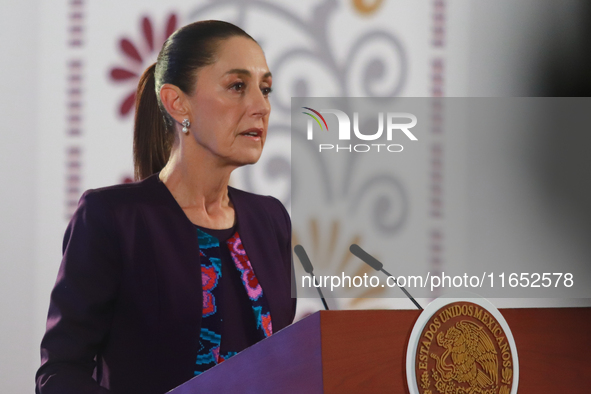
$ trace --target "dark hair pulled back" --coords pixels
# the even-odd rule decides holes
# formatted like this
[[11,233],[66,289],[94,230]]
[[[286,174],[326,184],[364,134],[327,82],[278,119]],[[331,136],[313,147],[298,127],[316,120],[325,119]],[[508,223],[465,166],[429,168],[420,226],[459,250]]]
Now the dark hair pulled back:
[[134,130],[134,174],[136,180],[141,180],[161,170],[168,161],[175,137],[174,132],[174,119],[168,114],[161,101],[159,92],[163,84],[174,84],[185,93],[191,95],[194,88],[198,69],[211,64],[215,62],[216,52],[221,41],[234,36],[242,36],[256,41],[239,27],[227,22],[212,20],[195,22],[185,26],[173,33],[165,42],[160,52],[156,63],[147,68],[140,79],[136,97],[136,106]]

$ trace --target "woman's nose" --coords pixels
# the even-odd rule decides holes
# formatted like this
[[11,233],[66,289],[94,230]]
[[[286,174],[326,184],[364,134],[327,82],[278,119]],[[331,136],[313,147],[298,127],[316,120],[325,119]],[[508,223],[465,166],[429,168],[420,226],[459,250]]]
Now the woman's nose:
[[252,90],[250,97],[251,113],[254,116],[258,116],[263,117],[269,114],[271,108],[268,98],[261,90],[257,88]]

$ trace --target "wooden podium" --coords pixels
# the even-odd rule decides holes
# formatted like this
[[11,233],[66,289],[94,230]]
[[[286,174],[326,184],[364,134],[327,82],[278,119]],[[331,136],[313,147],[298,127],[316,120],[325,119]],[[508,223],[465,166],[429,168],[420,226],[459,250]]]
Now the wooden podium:
[[[411,331],[421,311],[407,310],[364,310],[360,311],[324,311],[318,312],[290,326],[171,391],[172,394],[232,393],[281,394],[298,393],[313,394],[318,393],[351,394],[370,393],[408,393],[405,367],[406,347]],[[500,309],[512,331],[518,351],[520,374],[518,389],[519,394],[564,393],[591,393],[591,323],[591,308],[525,308],[521,309]]]

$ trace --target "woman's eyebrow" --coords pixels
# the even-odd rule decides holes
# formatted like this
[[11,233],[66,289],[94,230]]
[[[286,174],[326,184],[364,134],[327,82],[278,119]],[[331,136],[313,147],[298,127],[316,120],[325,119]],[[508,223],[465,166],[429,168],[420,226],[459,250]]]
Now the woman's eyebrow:
[[[224,75],[231,74],[242,74],[251,77],[252,75],[250,71],[245,69],[241,69],[235,68],[237,69],[232,69],[227,71]],[[272,77],[272,73],[269,71],[263,75],[263,79],[264,78]]]

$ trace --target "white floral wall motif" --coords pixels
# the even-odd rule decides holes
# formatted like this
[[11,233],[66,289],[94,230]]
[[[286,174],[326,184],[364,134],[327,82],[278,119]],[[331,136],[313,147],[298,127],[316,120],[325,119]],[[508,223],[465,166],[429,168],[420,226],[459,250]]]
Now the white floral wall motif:
[[[68,153],[64,167],[62,154],[55,154],[44,161],[42,171],[48,179],[54,179],[52,204],[64,207],[61,211],[54,209],[46,212],[41,231],[59,234],[75,208],[78,198],[85,189],[132,180],[131,139],[136,83],[144,69],[153,63],[164,40],[176,27],[198,20],[223,19],[241,26],[262,45],[274,78],[274,92],[271,96],[272,111],[267,142],[259,164],[238,169],[231,179],[232,185],[259,193],[276,195],[289,209],[291,205],[290,124],[291,96],[340,97],[392,97],[404,95],[430,95],[431,84],[426,76],[430,71],[432,10],[444,3],[413,5],[407,2],[384,2],[320,0],[297,3],[253,0],[218,1],[178,2],[174,4],[144,3],[141,8],[131,4],[121,8],[108,2],[100,6],[82,1],[68,3],[62,10],[77,27],[68,31],[70,39],[55,67],[59,69],[66,60],[78,66],[68,68],[70,84],[75,82],[76,104],[74,108],[53,101],[54,113],[64,113],[68,123],[63,127],[76,133],[66,133],[58,125],[45,138],[61,144]],[[52,246],[59,238],[41,240],[43,253],[39,263],[45,274],[38,282],[40,303],[45,300],[51,286],[53,273],[59,263],[58,251]],[[61,183],[65,192],[61,196],[54,189]],[[405,195],[404,184],[399,184],[401,196]],[[405,215],[405,208],[399,206],[400,213]],[[409,45],[418,41],[424,44]],[[413,22],[406,16],[413,15]]]

